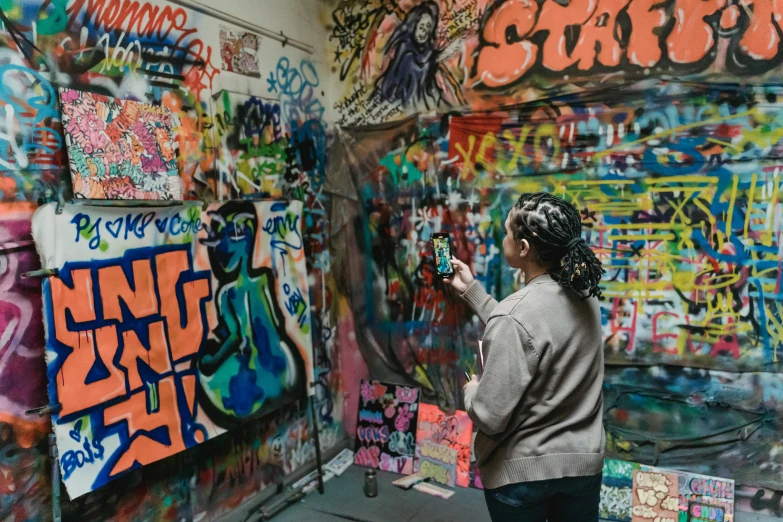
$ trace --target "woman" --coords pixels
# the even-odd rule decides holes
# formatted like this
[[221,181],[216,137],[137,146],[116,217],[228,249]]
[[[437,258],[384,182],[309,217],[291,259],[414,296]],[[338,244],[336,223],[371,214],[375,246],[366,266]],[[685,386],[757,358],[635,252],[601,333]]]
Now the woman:
[[526,287],[498,303],[475,281],[467,265],[453,258],[456,275],[449,282],[487,325],[483,339],[484,369],[480,382],[474,375],[464,388],[466,410],[478,429],[474,447],[492,521],[533,521],[566,522],[597,521],[604,449],[602,381],[604,372],[600,312],[597,300],[601,293],[598,287],[603,270],[598,259],[581,237],[581,220],[578,212],[571,204],[546,193],[523,194],[506,218],[503,251],[507,264],[524,272]]

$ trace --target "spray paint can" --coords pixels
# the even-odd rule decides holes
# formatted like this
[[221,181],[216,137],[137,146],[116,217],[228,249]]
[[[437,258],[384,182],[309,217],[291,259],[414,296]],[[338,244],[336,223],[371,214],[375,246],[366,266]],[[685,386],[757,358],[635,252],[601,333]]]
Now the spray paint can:
[[370,497],[376,497],[378,493],[377,475],[375,469],[370,469],[365,472],[364,490],[365,496]]

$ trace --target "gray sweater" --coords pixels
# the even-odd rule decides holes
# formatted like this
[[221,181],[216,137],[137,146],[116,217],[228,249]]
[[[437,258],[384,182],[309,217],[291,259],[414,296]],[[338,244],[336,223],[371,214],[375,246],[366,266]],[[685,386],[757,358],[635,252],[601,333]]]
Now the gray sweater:
[[602,384],[604,372],[600,310],[596,298],[584,300],[544,274],[500,303],[489,296],[478,282],[474,282],[462,296],[486,325],[482,346],[485,366],[479,385],[465,395],[466,411],[478,428],[474,449],[484,486],[492,490],[511,483],[594,475],[602,471],[605,442],[602,420],[603,412]]

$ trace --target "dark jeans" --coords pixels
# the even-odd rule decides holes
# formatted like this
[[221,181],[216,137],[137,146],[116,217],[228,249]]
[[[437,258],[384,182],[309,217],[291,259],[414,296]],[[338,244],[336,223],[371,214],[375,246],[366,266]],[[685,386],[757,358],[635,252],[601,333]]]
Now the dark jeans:
[[485,497],[492,522],[576,522],[597,522],[599,518],[599,506],[602,474],[593,476],[568,478],[511,484],[495,489],[484,489]]

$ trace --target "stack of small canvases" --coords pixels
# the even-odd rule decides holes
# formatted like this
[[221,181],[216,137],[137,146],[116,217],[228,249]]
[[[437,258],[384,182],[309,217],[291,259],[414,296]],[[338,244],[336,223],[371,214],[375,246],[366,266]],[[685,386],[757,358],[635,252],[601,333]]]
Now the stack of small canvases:
[[701,475],[682,471],[670,470],[629,462],[607,459],[604,464],[600,511],[600,518],[620,522],[646,522],[658,520],[660,522],[733,522],[734,514],[734,480]]
[[[355,463],[362,466],[408,475],[393,483],[404,489],[414,488],[444,498],[449,498],[454,492],[435,485],[483,488],[473,456],[472,443],[475,436],[472,422],[465,411],[458,410],[449,415],[434,405],[420,403],[420,388],[375,381],[361,381]],[[609,459],[604,463],[600,518],[620,522],[733,522],[734,504],[734,481],[679,471],[667,470],[634,463]]]
[[452,487],[459,486],[468,488],[471,484],[471,464],[473,424],[465,411],[457,411],[452,415],[446,414],[436,406],[420,402],[420,388],[373,381],[361,381],[360,404],[357,428],[357,443],[354,461],[359,465],[412,476],[396,484],[406,489],[412,487],[443,498],[449,498],[454,492],[437,487],[433,482]]

